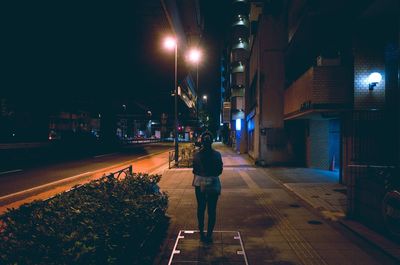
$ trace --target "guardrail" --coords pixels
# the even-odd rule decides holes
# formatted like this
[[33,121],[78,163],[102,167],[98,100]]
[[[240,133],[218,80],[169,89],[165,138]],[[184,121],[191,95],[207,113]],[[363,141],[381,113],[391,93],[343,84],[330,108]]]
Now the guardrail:
[[17,149],[26,149],[37,148],[46,146],[50,145],[50,142],[29,142],[25,143],[6,143],[0,144],[0,150]]
[[156,143],[162,141],[159,139],[145,139],[139,138],[141,139],[137,139],[123,140],[124,145],[125,144],[133,144],[150,143]]
[[[133,174],[133,169],[132,165],[129,165],[129,166],[115,172],[107,174],[108,175],[104,174],[103,177],[111,178],[115,178],[119,180],[121,177],[125,177]],[[71,191],[79,188],[86,184],[79,184],[75,186],[63,192],[69,192]],[[45,201],[49,200],[58,195],[54,195],[44,200]]]

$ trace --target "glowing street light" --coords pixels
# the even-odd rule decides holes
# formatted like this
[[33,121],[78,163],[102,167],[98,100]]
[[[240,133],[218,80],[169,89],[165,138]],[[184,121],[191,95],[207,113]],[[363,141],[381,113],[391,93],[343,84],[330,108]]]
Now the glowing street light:
[[[196,65],[196,86],[197,96],[200,92],[199,87],[199,76],[198,65],[202,58],[202,53],[200,49],[196,48],[193,48],[189,50],[188,56],[188,60]],[[197,98],[197,103],[196,101],[197,109],[197,120],[199,120],[199,115],[198,117],[199,111],[198,107],[199,109],[198,95]]]
[[164,39],[164,47],[169,50],[175,49],[177,45],[177,43],[176,39],[170,36],[169,36]]
[[188,55],[188,59],[193,63],[194,63],[198,64],[201,60],[202,54],[200,50],[196,48],[194,48],[190,50]]
[[179,150],[178,143],[178,95],[177,74],[177,52],[178,44],[176,38],[169,36],[164,39],[164,47],[169,50],[174,50],[175,54],[175,59],[174,82],[174,86],[175,110],[175,114],[174,112],[175,118],[174,130],[175,134],[175,155],[174,159],[176,164],[178,163],[178,158],[179,158],[178,154]]

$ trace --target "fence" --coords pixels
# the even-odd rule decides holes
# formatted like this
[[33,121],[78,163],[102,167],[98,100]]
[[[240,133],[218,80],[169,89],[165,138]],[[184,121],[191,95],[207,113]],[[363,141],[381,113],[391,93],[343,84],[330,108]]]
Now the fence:
[[155,139],[151,138],[150,139],[142,138],[134,138],[136,139],[123,140],[123,144],[134,144],[151,143],[156,143],[161,141],[160,139],[154,138]]
[[400,237],[400,200],[399,191],[400,187],[397,168],[393,166],[363,165],[353,164],[347,166],[347,172],[349,179],[347,194],[347,212],[348,216],[361,221],[371,227],[383,232],[388,232],[394,236]]
[[[103,177],[120,179],[121,177],[125,177],[133,174],[133,169],[132,165],[129,166],[115,172],[111,173],[107,175],[103,175]],[[77,189],[86,184],[79,184],[69,189],[63,192],[69,192],[73,190]],[[47,201],[53,198],[58,195],[54,195],[44,200],[45,201]],[[97,181],[99,181],[98,179]]]

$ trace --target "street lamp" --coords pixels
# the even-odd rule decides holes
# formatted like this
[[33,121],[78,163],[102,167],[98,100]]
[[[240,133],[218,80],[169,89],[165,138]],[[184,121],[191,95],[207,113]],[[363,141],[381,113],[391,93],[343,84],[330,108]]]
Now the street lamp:
[[175,58],[174,83],[174,87],[175,109],[174,113],[175,119],[174,125],[175,139],[175,155],[174,159],[176,164],[178,163],[178,158],[179,158],[178,154],[179,150],[178,143],[178,97],[177,74],[177,46],[178,46],[176,38],[170,37],[166,37],[164,41],[164,47],[169,50],[174,50],[175,54]]
[[198,65],[202,58],[202,51],[197,48],[193,48],[189,51],[188,56],[188,58],[190,62],[195,64],[196,66],[196,85],[197,95],[196,99],[197,111],[197,120],[199,120],[199,96],[198,96],[200,92],[199,87],[199,76]]

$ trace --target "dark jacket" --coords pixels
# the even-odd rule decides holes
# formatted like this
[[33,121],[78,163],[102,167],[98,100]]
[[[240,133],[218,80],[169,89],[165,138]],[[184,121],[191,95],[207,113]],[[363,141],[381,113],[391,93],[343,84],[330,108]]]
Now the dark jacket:
[[219,152],[212,149],[201,149],[199,152],[194,155],[193,162],[193,174],[205,177],[214,176],[220,176],[223,170],[223,164],[222,160],[221,155]]

